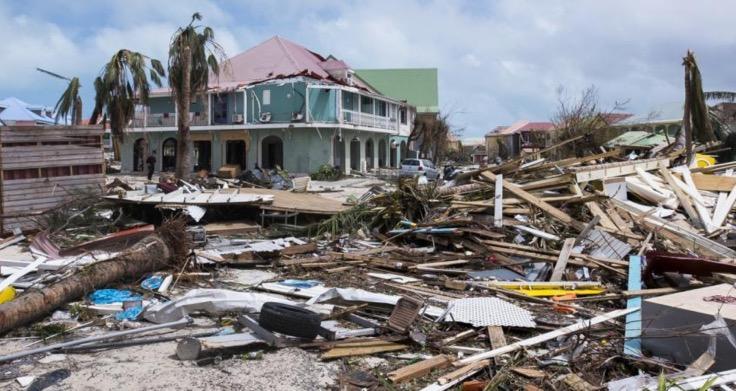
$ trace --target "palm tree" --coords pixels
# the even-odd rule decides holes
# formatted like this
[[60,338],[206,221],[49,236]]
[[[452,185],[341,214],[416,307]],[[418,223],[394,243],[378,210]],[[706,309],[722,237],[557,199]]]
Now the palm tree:
[[82,110],[82,100],[78,93],[81,85],[78,77],[70,78],[61,75],[41,68],[35,68],[40,72],[45,73],[53,77],[64,80],[69,82],[66,89],[57,102],[55,108],[55,120],[57,124],[61,118],[66,124],[68,116],[72,118],[70,124],[75,125],[81,124]]
[[80,82],[78,77],[74,77],[70,81],[67,88],[57,102],[55,108],[56,115],[55,119],[58,124],[59,119],[63,119],[66,123],[67,118],[71,116],[71,125],[81,125],[82,109],[82,100],[79,94]]
[[103,125],[109,120],[115,158],[120,159],[120,147],[125,129],[134,116],[136,104],[147,104],[150,91],[149,79],[157,86],[162,86],[161,77],[166,76],[160,61],[148,57],[138,52],[122,49],[115,53],[102,70],[100,75],[94,80],[95,96],[95,104],[89,123],[97,123],[99,118],[103,118]]
[[214,39],[214,33],[211,27],[195,25],[195,22],[202,19],[200,13],[195,13],[187,26],[179,28],[174,34],[170,43],[168,68],[169,76],[169,84],[177,108],[178,122],[176,176],[182,178],[192,174],[193,169],[192,152],[193,148],[190,130],[190,118],[189,114],[192,100],[198,97],[204,98],[209,82],[210,72],[215,77],[219,77],[221,64],[225,58],[224,50]]
[[693,52],[689,51],[683,59],[683,65],[685,69],[684,81],[685,87],[685,97],[683,119],[683,124],[681,129],[678,133],[674,150],[685,147],[687,164],[691,164],[692,158],[693,141],[708,142],[716,140],[716,136],[712,125],[709,110],[706,104],[706,98],[702,88],[702,78],[696,61]]

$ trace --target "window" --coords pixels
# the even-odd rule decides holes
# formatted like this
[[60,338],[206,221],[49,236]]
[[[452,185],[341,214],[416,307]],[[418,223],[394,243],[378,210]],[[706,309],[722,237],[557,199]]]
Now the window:
[[269,89],[264,89],[262,95],[262,104],[265,105],[270,105],[271,101],[271,94]]
[[361,96],[361,112],[365,113],[372,114],[374,113],[373,104],[373,99],[369,97],[363,96]]
[[387,117],[387,103],[383,101],[377,100],[376,103],[376,114],[383,117]]
[[401,124],[407,124],[407,115],[406,108],[400,108],[399,111],[399,115]]

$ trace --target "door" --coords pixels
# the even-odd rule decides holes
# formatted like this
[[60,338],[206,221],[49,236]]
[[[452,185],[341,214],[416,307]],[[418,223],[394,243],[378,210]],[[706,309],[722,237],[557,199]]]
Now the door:
[[246,144],[244,140],[228,140],[226,143],[225,164],[236,164],[240,166],[241,170],[246,170]]
[[204,169],[210,171],[211,169],[211,141],[193,141],[194,155],[194,159],[195,163],[194,170],[197,171]]
[[176,167],[177,145],[176,139],[172,138],[168,138],[163,142],[162,147],[162,171],[171,172],[175,171]]

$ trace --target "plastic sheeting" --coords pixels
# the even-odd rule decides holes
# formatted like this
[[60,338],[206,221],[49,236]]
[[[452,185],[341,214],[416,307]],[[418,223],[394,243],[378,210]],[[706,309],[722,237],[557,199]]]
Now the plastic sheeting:
[[297,305],[298,303],[265,294],[217,289],[194,289],[178,299],[148,307],[143,315],[145,319],[154,323],[166,323],[175,321],[184,317],[193,312],[202,311],[214,315],[232,311],[259,312],[263,304],[267,302],[275,302],[293,305]]

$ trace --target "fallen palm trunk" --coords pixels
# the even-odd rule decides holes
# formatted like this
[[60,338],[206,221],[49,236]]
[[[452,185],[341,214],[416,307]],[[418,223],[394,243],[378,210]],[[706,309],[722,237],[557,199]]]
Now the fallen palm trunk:
[[[175,253],[179,252],[186,244],[175,245],[169,238],[177,236],[184,237],[183,232],[180,236],[172,233],[157,233],[145,238],[120,256],[85,267],[69,277],[41,289],[32,289],[25,292],[14,300],[0,305],[0,334],[4,333],[42,318],[55,309],[71,301],[75,300],[96,289],[121,280],[138,278],[147,273],[158,270],[170,264],[175,257]],[[166,242],[162,236],[166,237]]]

